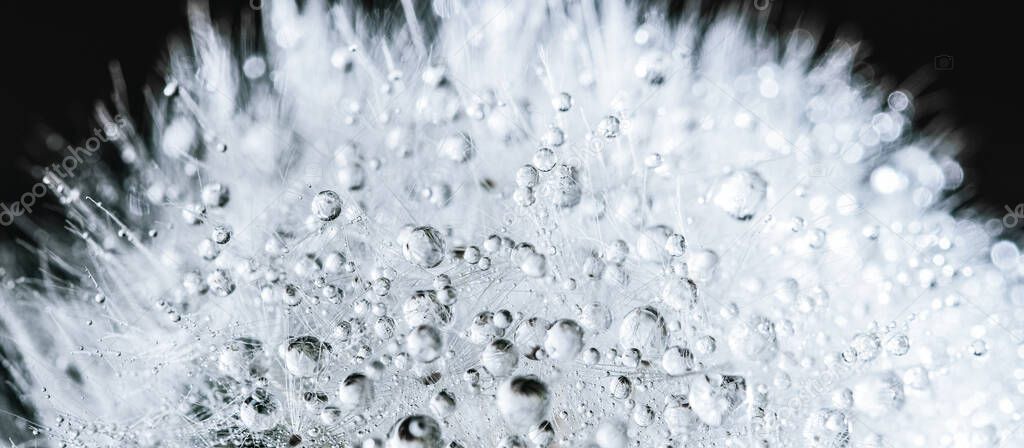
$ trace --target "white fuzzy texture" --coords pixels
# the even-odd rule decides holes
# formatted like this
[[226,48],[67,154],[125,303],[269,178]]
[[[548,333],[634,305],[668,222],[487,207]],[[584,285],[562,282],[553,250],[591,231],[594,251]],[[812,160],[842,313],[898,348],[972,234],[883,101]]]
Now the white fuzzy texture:
[[[0,302],[0,324],[23,398],[34,407],[41,444],[80,446],[234,446],[247,439],[278,447],[297,434],[307,446],[356,445],[373,436],[390,447],[441,446],[430,423],[405,420],[424,440],[404,441],[391,426],[411,413],[430,415],[430,400],[444,388],[456,398],[453,414],[436,418],[443,440],[468,447],[495,446],[516,434],[532,444],[544,443],[543,429],[522,429],[502,418],[494,396],[509,380],[487,376],[479,355],[496,335],[514,342],[519,359],[513,376],[536,375],[550,392],[550,409],[540,409],[555,431],[553,446],[705,446],[893,446],[1017,447],[1024,431],[1015,432],[1024,402],[1015,377],[1024,300],[1015,245],[990,252],[993,234],[975,222],[953,218],[941,199],[963,182],[954,144],[910,129],[909,109],[892,110],[883,92],[852,77],[856,46],[837,42],[815,63],[810,34],[753,38],[746,19],[724,14],[701,33],[693,13],[671,26],[654,14],[639,26],[636,11],[620,2],[434,2],[445,17],[432,41],[408,28],[386,37],[357,11],[310,2],[302,12],[287,0],[267,6],[267,73],[253,79],[243,75],[237,50],[214,31],[201,7],[191,9],[193,53],[175,48],[169,77],[179,85],[177,95],[152,100],[155,135],[147,140],[129,129],[118,143],[142,191],[100,191],[72,179],[62,191],[79,244],[38,250],[43,272],[7,281]],[[582,323],[584,351],[574,359],[532,358],[550,323],[563,318]],[[565,144],[551,148],[560,166],[540,176],[531,194],[517,190],[518,167],[531,163],[553,125],[564,133]],[[434,268],[409,257],[408,225],[433,227],[444,237],[444,260]],[[218,182],[231,192],[226,207],[208,207],[200,225],[183,221],[181,211],[201,202],[203,187]],[[182,280],[193,270],[207,283],[220,268],[236,283],[229,295],[190,293]],[[434,289],[441,273],[449,275],[455,296],[447,324],[438,300],[407,303],[416,291]],[[311,199],[321,190],[336,190],[346,205],[338,219],[323,223],[311,214]],[[223,352],[238,337],[257,338],[258,375],[237,369],[237,352]],[[662,353],[687,346],[697,361],[693,373],[669,376],[661,368]],[[323,419],[322,406],[339,406],[339,382],[358,371],[372,380],[359,383],[336,420]],[[217,224],[231,225],[233,236],[212,261],[196,250]],[[438,344],[430,331],[405,336],[424,321],[440,327],[444,354],[425,364],[406,354],[407,340],[428,360]],[[270,394],[277,412],[263,422],[243,402],[259,388]],[[331,250],[355,263],[351,274],[308,263],[307,253],[322,261]],[[473,327],[479,312],[511,311],[510,326]],[[330,345],[319,360],[288,340],[309,335]],[[576,331],[547,332],[549,345],[577,350]],[[535,248],[486,250],[491,233]],[[317,276],[345,291],[335,302],[312,284]],[[910,337],[907,355],[888,347],[896,334]],[[752,179],[753,172],[767,185],[763,195],[741,189]],[[541,398],[505,403],[530,415]],[[572,108],[561,113],[553,106],[562,91],[572,95]],[[461,248],[472,245],[489,260],[471,264]],[[663,324],[638,311],[622,326],[631,309],[654,306]],[[621,238],[629,249],[621,262],[610,248]],[[527,318],[541,317],[539,336],[531,339]],[[306,403],[310,391],[326,393],[327,403]],[[610,316],[610,328],[589,305],[594,301]],[[464,136],[473,142],[464,162],[459,160]],[[852,406],[840,403],[844,387],[855,396]],[[348,73],[332,63],[346,58],[353,64]]]

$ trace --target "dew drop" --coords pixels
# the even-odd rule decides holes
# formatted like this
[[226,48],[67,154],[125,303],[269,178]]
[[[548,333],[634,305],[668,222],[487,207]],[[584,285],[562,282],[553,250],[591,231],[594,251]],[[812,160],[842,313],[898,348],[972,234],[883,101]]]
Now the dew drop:
[[552,106],[556,111],[561,112],[567,112],[572,108],[573,104],[573,99],[569,93],[562,92],[552,98],[551,102]]
[[633,309],[622,319],[619,329],[619,345],[625,349],[635,348],[644,353],[654,354],[661,352],[664,348],[668,334],[666,324],[660,313],[655,308],[647,306]]
[[747,170],[738,170],[720,177],[709,192],[709,198],[710,202],[737,220],[748,220],[753,217],[760,207],[766,196],[767,183],[757,171]]
[[341,214],[343,203],[340,197],[336,192],[329,190],[325,190],[316,194],[312,202],[311,207],[313,215],[320,220],[325,222],[334,220]]
[[340,408],[349,412],[357,412],[366,409],[373,400],[374,396],[374,390],[372,380],[364,374],[358,373],[354,373],[349,375],[340,382],[338,393]]
[[504,418],[507,425],[514,430],[526,430],[544,420],[550,403],[550,398],[547,385],[535,376],[516,376],[505,381],[499,388],[496,395],[496,404],[499,411]]
[[494,377],[505,377],[509,375],[514,371],[518,364],[519,353],[511,342],[505,339],[496,339],[486,346],[480,356],[481,363]]
[[567,319],[561,319],[556,321],[548,328],[545,339],[544,348],[550,358],[557,361],[569,361],[574,359],[583,348],[583,330],[575,321]]
[[414,264],[423,268],[432,268],[437,266],[444,260],[445,246],[445,242],[440,233],[432,227],[426,226],[420,226],[409,231],[407,235],[403,236],[403,254],[406,260]]

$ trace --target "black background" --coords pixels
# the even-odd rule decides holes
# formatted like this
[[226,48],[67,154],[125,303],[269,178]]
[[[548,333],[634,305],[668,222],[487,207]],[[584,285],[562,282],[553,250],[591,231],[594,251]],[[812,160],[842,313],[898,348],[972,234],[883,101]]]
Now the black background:
[[[966,1],[903,0],[859,0],[853,1],[771,0],[770,22],[784,31],[798,24],[822,24],[827,38],[850,30],[867,42],[867,63],[896,83],[921,74],[928,82],[927,96],[921,96],[916,120],[920,126],[942,120],[966,135],[967,149],[960,159],[968,168],[970,188],[961,195],[970,205],[999,217],[1004,206],[1024,202],[1024,183],[1018,181],[1022,158],[1016,133],[1019,129],[1017,105],[1021,105],[1019,59],[1024,57],[1011,42],[1019,42],[1020,21],[1010,5],[979,7]],[[0,164],[0,200],[10,204],[36,182],[28,168],[57,161],[60,153],[44,149],[43,136],[53,130],[71,142],[83,141],[95,127],[93,108],[96,101],[109,99],[111,88],[109,62],[120,62],[136,114],[142,112],[142,87],[162,86],[160,64],[166,59],[168,38],[186,33],[186,6],[184,0],[136,1],[10,1],[3,10],[4,25],[0,27],[1,76],[0,87],[0,135],[4,162]],[[237,24],[241,14],[252,14],[248,0],[212,0],[214,17]],[[934,61],[937,55],[953,56],[953,70],[935,70]],[[361,1],[364,5],[383,10],[394,2]],[[35,220],[60,215],[46,211],[32,214]],[[752,9],[751,0],[726,3]],[[719,8],[719,3],[704,2],[704,9]]]

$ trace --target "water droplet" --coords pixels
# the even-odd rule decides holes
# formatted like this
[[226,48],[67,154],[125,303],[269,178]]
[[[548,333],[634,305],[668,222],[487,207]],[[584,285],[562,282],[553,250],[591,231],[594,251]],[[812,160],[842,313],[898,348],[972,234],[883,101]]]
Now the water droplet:
[[611,396],[617,399],[627,399],[632,393],[633,386],[631,381],[626,376],[618,376],[609,380],[609,385],[608,389]]
[[583,329],[574,321],[567,319],[561,319],[554,322],[547,331],[544,344],[544,348],[550,358],[557,361],[570,361],[574,359],[583,348]]
[[322,369],[324,361],[331,349],[329,345],[312,336],[303,336],[289,339],[283,346],[283,358],[288,372],[299,377],[310,377],[315,375]]
[[218,357],[218,368],[220,372],[238,379],[242,379],[252,375],[259,374],[265,370],[260,361],[262,350],[262,343],[256,339],[250,338],[237,338],[228,343],[222,348]]
[[403,254],[406,260],[414,264],[423,268],[432,268],[437,266],[443,261],[445,252],[445,242],[440,233],[432,227],[426,226],[422,226],[411,229],[408,234],[401,237],[403,246]]
[[690,406],[688,400],[685,396],[675,395],[668,397],[666,406],[663,412],[663,417],[666,427],[671,435],[681,435],[689,433],[691,428],[695,426],[697,422],[697,418]]
[[203,205],[210,208],[216,208],[225,206],[229,201],[230,197],[229,190],[226,186],[218,183],[214,183],[205,186],[202,191],[201,196]]
[[538,170],[531,165],[525,165],[516,171],[516,184],[521,187],[533,187],[537,185],[539,180]]
[[668,334],[665,322],[661,315],[655,308],[647,306],[633,309],[622,319],[619,329],[619,344],[626,349],[634,348],[639,350],[643,353],[653,354],[661,352],[664,348]]
[[695,367],[695,362],[693,354],[688,349],[677,346],[672,346],[665,351],[661,359],[661,364],[666,373],[674,376],[683,375],[692,371]]
[[552,98],[551,102],[552,106],[556,111],[563,112],[567,112],[572,108],[573,104],[573,99],[569,93],[561,92]]
[[652,50],[642,55],[634,67],[634,73],[636,77],[654,86],[660,85],[665,82],[667,69],[669,65],[670,60],[662,51]]
[[269,429],[278,423],[277,413],[278,405],[264,389],[256,389],[251,395],[244,399],[239,408],[239,418],[245,426],[254,431],[264,431]]
[[430,417],[422,415],[411,415],[402,418],[396,422],[388,432],[388,448],[442,448],[442,432],[440,427],[436,421]]
[[511,342],[505,339],[496,339],[486,346],[480,356],[481,363],[494,377],[505,377],[509,375],[514,371],[518,364],[519,353]]
[[729,346],[733,353],[742,358],[752,361],[765,363],[773,359],[776,355],[778,348],[774,323],[762,316],[752,316],[745,322],[738,322],[729,333]]
[[881,352],[881,341],[879,337],[872,333],[862,333],[854,336],[851,346],[858,360],[863,361],[869,361],[877,357]]
[[720,177],[709,192],[709,200],[713,204],[738,220],[748,220],[753,217],[760,207],[766,196],[767,183],[758,172],[750,170],[738,170]]
[[698,304],[698,292],[696,284],[688,279],[674,277],[665,280],[660,297],[661,301],[673,309],[680,311],[687,311],[692,309]]
[[552,150],[548,148],[541,148],[536,151],[532,159],[532,165],[542,172],[548,172],[552,170],[559,159]]
[[709,283],[715,278],[715,274],[719,263],[719,258],[716,252],[705,249],[700,249],[690,253],[687,258],[688,277],[694,281],[700,283]]
[[220,269],[216,269],[207,276],[206,282],[209,286],[211,292],[218,296],[223,297],[230,295],[235,289],[235,284],[230,274],[226,270]]
[[879,417],[890,412],[902,409],[904,402],[904,391],[902,379],[890,371],[877,374],[868,375],[853,387],[855,408],[873,417]]
[[541,144],[547,147],[560,147],[565,141],[565,136],[563,131],[558,126],[551,126],[545,131],[541,137]]
[[405,338],[406,348],[411,356],[418,362],[427,363],[431,362],[437,359],[441,356],[443,348],[443,342],[441,334],[435,327],[428,325],[421,325],[412,329]]
[[342,200],[336,192],[329,190],[325,190],[316,194],[312,202],[311,207],[313,215],[322,221],[332,221],[338,217],[341,213],[343,205]]
[[475,155],[476,149],[474,142],[467,134],[459,132],[446,137],[441,140],[438,146],[438,153],[443,157],[454,162],[461,163],[468,161]]
[[456,407],[456,401],[453,395],[446,390],[441,390],[430,399],[429,406],[431,412],[438,417],[442,419],[452,414]]
[[517,376],[509,379],[500,386],[496,395],[496,404],[505,421],[510,428],[517,431],[526,430],[544,420],[550,403],[550,398],[547,385],[535,376]]
[[611,116],[606,116],[597,123],[596,134],[607,139],[611,139],[617,137],[620,131],[620,121],[617,117]]
[[216,225],[213,230],[211,237],[214,242],[218,244],[225,244],[229,242],[231,238],[232,234],[232,230],[230,226],[222,225]]
[[986,355],[988,352],[988,347],[986,342],[982,339],[975,339],[970,345],[970,351],[973,356],[980,357]]
[[365,410],[373,400],[374,396],[374,390],[372,380],[364,374],[358,373],[354,373],[349,375],[340,382],[338,392],[340,408],[349,412]]

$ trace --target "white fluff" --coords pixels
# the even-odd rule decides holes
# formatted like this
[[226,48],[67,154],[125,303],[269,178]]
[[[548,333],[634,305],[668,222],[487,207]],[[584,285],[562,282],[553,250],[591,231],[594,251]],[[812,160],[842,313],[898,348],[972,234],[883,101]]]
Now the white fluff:
[[[266,2],[267,54],[245,54],[214,31],[202,6],[191,8],[192,48],[172,51],[169,96],[151,100],[154,135],[145,137],[129,126],[117,143],[132,171],[128,190],[55,179],[50,188],[64,199],[75,244],[38,247],[39,270],[3,279],[0,327],[18,388],[37,414],[27,416],[42,445],[95,446],[451,446],[543,445],[596,446],[1019,446],[1019,329],[1023,323],[1018,249],[978,223],[953,217],[942,199],[963,182],[954,143],[910,128],[913,92],[887,92],[851,76],[857,45],[836,41],[820,60],[812,60],[813,37],[802,31],[780,39],[753,32],[742,14],[723,14],[704,31],[692,11],[671,25],[654,12],[643,15],[619,1],[450,1],[434,1],[439,27],[414,18],[390,36],[353,8]],[[482,362],[481,355],[496,338],[512,341],[518,361]],[[546,389],[512,390],[507,376],[536,378]],[[445,390],[444,420],[431,417],[431,401]],[[349,398],[341,382],[355,372],[360,383]],[[113,113],[101,108],[99,119],[107,127]],[[665,349],[693,357],[665,358]]]

